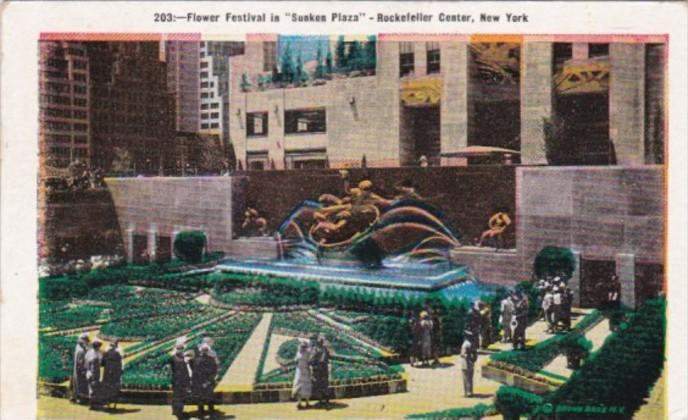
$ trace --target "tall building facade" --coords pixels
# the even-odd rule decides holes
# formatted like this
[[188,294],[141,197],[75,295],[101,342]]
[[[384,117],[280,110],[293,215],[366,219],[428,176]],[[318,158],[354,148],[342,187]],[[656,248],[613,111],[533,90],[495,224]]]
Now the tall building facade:
[[[499,161],[529,164],[598,165],[639,165],[663,162],[664,141],[665,39],[661,37],[632,38],[617,37],[581,39],[562,36],[453,36],[418,38],[387,36],[377,41],[375,72],[366,72],[336,69],[330,76],[295,82],[259,83],[273,73],[266,61],[280,65],[283,57],[274,57],[275,39],[263,35],[247,38],[245,54],[230,58],[230,132],[241,167],[249,169],[358,166],[364,159],[369,166],[409,166],[425,160],[431,165],[458,165]],[[350,47],[329,46],[336,62]],[[355,48],[359,51],[367,49],[365,42]]]
[[167,83],[168,91],[175,97],[175,131],[192,133],[198,131],[200,127],[200,46],[199,42],[181,41],[164,41],[164,57],[167,67]]
[[200,79],[200,120],[199,133],[218,136],[225,147],[230,144],[229,123],[229,58],[244,52],[244,43],[240,42],[218,41],[201,41],[200,46],[200,67],[199,71]]
[[163,174],[168,172],[173,165],[175,121],[175,97],[168,92],[167,79],[167,67],[161,59],[160,44],[155,42],[92,42],[86,44],[90,61],[91,89],[90,115],[93,150],[92,155],[94,162],[108,172],[147,174]]
[[91,131],[89,103],[89,91],[90,87],[89,62],[84,44],[77,42],[46,41],[39,43],[39,72],[40,94],[39,102],[40,112],[40,146],[44,164],[51,167],[65,168],[77,160],[91,165]]

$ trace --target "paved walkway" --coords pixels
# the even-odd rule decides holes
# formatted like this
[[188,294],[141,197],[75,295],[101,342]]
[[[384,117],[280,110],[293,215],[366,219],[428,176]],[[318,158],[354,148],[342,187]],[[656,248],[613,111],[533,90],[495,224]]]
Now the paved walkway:
[[[599,350],[610,333],[608,323],[604,319],[585,333],[585,337],[591,341],[593,345],[591,352]],[[567,359],[565,355],[561,354],[554,359],[547,365],[543,369],[544,371],[558,375],[566,378],[570,377],[574,370],[567,368]]]
[[[408,392],[395,394],[336,400],[329,411],[320,409],[296,410],[296,402],[228,405],[216,406],[227,416],[222,418],[251,419],[272,419],[276,418],[293,419],[354,418],[391,419],[403,419],[406,415],[460,407],[471,407],[479,403],[491,404],[494,394],[501,384],[481,377],[479,367],[486,362],[489,356],[480,354],[474,376],[474,391],[477,397],[463,398],[463,387],[458,356],[442,357],[443,367],[433,368],[413,368],[404,364],[408,377]],[[106,413],[89,411],[88,407],[72,405],[68,400],[41,396],[38,401],[38,419],[84,419],[93,420],[110,419],[115,416]],[[125,420],[162,419],[171,418],[169,406],[118,404],[118,409],[122,411],[116,417]],[[195,408],[188,406],[186,411],[193,419]]]
[[650,395],[647,399],[645,404],[635,413],[634,418],[636,420],[653,420],[666,418],[665,411],[665,402],[666,396],[665,392],[666,388],[667,372],[667,365],[665,364],[660,377],[654,385],[651,391]]
[[273,314],[271,313],[265,313],[253,332],[223,377],[218,384],[217,391],[249,391],[253,389],[253,385],[265,342]]

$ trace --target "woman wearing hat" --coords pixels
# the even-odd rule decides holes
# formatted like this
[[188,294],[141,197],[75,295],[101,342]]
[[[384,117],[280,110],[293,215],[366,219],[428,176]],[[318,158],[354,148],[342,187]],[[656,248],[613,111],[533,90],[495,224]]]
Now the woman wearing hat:
[[119,347],[118,346],[120,340],[116,339],[111,342],[108,349],[103,356],[102,360],[102,364],[104,368],[102,385],[103,391],[103,402],[107,404],[112,403],[116,406],[121,386],[122,368],[122,355]]
[[421,321],[420,320],[421,336],[421,343],[422,365],[426,367],[429,363],[429,361],[432,357],[432,336],[433,324],[431,320],[427,311],[422,311],[420,315]]
[[[310,365],[311,350],[308,341],[302,341],[299,346],[295,359],[296,365],[296,370],[292,390],[292,396],[297,399],[297,409],[309,408],[309,400],[311,396],[312,384]],[[305,402],[305,406],[301,405],[304,400]]]
[[325,337],[323,334],[319,334],[314,341],[315,345],[314,345],[310,361],[311,366],[312,366],[313,398],[318,400],[317,406],[328,405],[330,396],[329,389],[329,360],[330,354],[325,342]]
[[92,343],[92,348],[87,352],[85,357],[86,369],[86,376],[88,383],[89,403],[90,409],[94,409],[102,404],[101,375],[102,354],[101,354],[100,350],[102,343],[98,338],[95,338]]
[[208,405],[208,409],[210,413],[214,413],[214,391],[216,384],[216,378],[218,370],[218,365],[215,358],[210,354],[210,347],[207,343],[203,343],[200,347],[200,353],[194,359],[192,373],[192,388],[193,396],[198,406],[199,413],[203,414],[205,405]]
[[173,415],[180,419],[184,418],[184,405],[189,401],[191,394],[191,370],[189,364],[193,357],[193,351],[189,351],[188,357],[185,357],[184,351],[185,345],[183,340],[178,339],[175,346],[174,352],[170,360],[170,364],[172,375],[172,389],[173,393],[172,402],[172,409]]
[[78,403],[82,403],[88,401],[88,382],[86,376],[86,361],[85,357],[88,351],[89,338],[88,334],[85,332],[79,336],[75,349],[73,367],[73,372],[71,380],[72,400]]

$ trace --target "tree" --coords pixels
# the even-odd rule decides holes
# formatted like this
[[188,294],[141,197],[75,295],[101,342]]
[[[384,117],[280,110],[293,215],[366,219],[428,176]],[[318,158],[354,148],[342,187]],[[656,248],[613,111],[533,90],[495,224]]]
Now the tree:
[[328,48],[325,61],[325,68],[327,75],[331,75],[334,71],[333,66],[333,58],[329,46],[328,47]]
[[287,44],[284,52],[281,58],[281,81],[288,83],[293,83],[295,74],[294,65],[291,53],[289,44]]
[[350,44],[350,47],[347,56],[347,65],[350,70],[361,70],[365,67],[365,62],[361,45],[359,41],[355,41]]
[[570,277],[576,267],[576,263],[575,258],[571,250],[567,248],[551,246],[547,246],[542,249],[535,258],[533,270],[538,277],[546,275],[557,275],[561,273],[568,277]]
[[346,72],[348,68],[348,63],[346,53],[346,47],[343,36],[339,36],[336,44],[335,51],[336,68],[338,72]]
[[131,153],[128,149],[121,147],[113,147],[113,153],[114,157],[112,162],[111,169],[113,172],[122,174],[129,173],[133,170],[133,157]]
[[225,169],[227,158],[219,138],[216,136],[202,136],[198,142],[198,171],[202,174],[220,174]]
[[207,241],[205,233],[201,231],[184,231],[177,234],[177,235],[174,241],[174,253],[176,257],[188,263],[199,263],[202,261]]
[[365,65],[365,69],[375,71],[376,67],[376,36],[372,35],[368,37],[368,40],[364,48]]
[[322,52],[320,48],[318,48],[316,57],[317,63],[314,75],[315,80],[316,79],[324,79],[326,76],[326,69],[324,63],[323,65]]

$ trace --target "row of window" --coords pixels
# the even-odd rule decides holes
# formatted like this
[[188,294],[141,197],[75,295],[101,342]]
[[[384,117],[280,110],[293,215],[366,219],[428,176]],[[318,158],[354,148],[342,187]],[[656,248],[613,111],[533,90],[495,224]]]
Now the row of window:
[[88,124],[82,124],[78,123],[72,124],[64,122],[52,121],[45,122],[45,127],[51,130],[57,130],[68,131],[73,129],[75,131],[88,131]]
[[45,116],[67,118],[74,118],[85,119],[88,117],[88,113],[85,111],[75,110],[73,111],[69,109],[53,108],[44,108],[43,111]]
[[[45,137],[46,142],[51,143],[71,143],[72,136],[65,134],[53,134],[47,135]],[[81,135],[74,135],[74,142],[80,144],[84,144],[88,143],[88,137]]]
[[[415,47],[413,42],[403,42],[399,44],[400,57],[400,77],[415,73]],[[426,74],[440,73],[440,49],[439,42],[426,42]]]
[[202,113],[201,115],[201,119],[217,119],[219,118],[219,114],[218,112],[214,112],[209,114],[207,113]]
[[[285,134],[312,133],[322,133],[326,132],[326,113],[325,109],[309,109],[305,110],[287,110],[284,114],[284,126]],[[247,136],[268,136],[268,112],[253,112],[246,115],[246,128]]]
[[214,92],[202,92],[201,94],[201,98],[214,98]]
[[219,108],[219,103],[215,102],[216,103],[212,103],[208,104],[208,103],[201,104],[201,108],[202,110],[206,110],[210,108],[212,109],[216,109]]
[[202,124],[201,125],[201,129],[215,129],[219,128],[219,123],[213,123],[207,124],[209,123],[204,123]]

